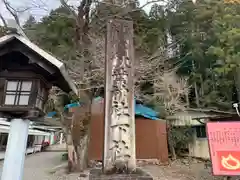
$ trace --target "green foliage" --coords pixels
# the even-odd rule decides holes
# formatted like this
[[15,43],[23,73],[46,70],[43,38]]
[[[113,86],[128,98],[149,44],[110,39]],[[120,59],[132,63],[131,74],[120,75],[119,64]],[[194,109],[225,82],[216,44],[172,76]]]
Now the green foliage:
[[[173,65],[178,65],[179,68],[177,73],[182,76],[188,76],[191,89],[189,95],[190,107],[196,106],[195,100],[199,97],[200,107],[206,107],[227,110],[232,109],[233,91],[237,83],[235,81],[235,71],[239,68],[240,54],[240,28],[239,24],[240,16],[240,6],[230,4],[226,4],[222,1],[217,0],[205,1],[198,1],[196,6],[190,1],[184,0],[182,1],[169,1],[167,6],[163,6],[155,4],[152,7],[149,16],[142,10],[125,13],[124,17],[131,18],[134,23],[136,58],[140,55],[151,55],[157,52],[159,48],[164,49],[167,45],[167,31],[171,35],[176,48],[176,55],[171,61]],[[36,23],[31,15],[24,26],[29,37],[43,48],[54,54],[58,57],[67,61],[77,59],[76,49],[74,44],[75,34],[75,20],[71,18],[67,9],[61,7],[49,13],[51,14],[43,18],[40,22]],[[118,17],[119,14],[124,13],[124,9],[101,3],[96,8],[92,10],[90,29],[90,33],[102,35],[106,32],[106,23],[109,18]],[[142,89],[141,93],[151,95],[154,91],[149,93],[152,88],[152,83],[149,87]],[[154,101],[149,103],[154,104]],[[159,58],[159,61],[163,60]]]
[[209,49],[209,53],[211,53],[216,56],[221,60],[225,63],[221,66],[222,67],[216,69],[217,72],[222,75],[226,75],[230,74],[235,71],[236,67],[239,67],[240,57],[240,27],[238,21],[239,23],[240,17],[240,7],[236,5],[221,5],[221,10],[219,6],[219,11],[217,11],[214,15],[213,28],[215,32],[217,39],[216,43],[212,45]]
[[168,138],[171,142],[172,140],[173,145],[176,150],[176,151],[180,151],[181,149],[185,149],[187,144],[188,144],[188,143],[193,141],[193,128],[186,126],[182,127],[172,127],[169,133],[168,134]]
[[57,117],[60,117],[61,114],[64,113],[64,107],[68,104],[76,102],[79,102],[79,97],[72,92],[68,93],[70,94],[63,93],[65,92],[55,90],[51,90],[50,94],[47,101],[44,106],[44,110],[46,113],[54,111],[58,114],[54,115]]
[[[133,11],[129,11],[126,9],[121,8],[117,6],[112,6],[114,5],[104,3],[100,3],[93,12],[92,14],[92,18],[91,27],[93,28],[92,31],[97,34],[102,34],[106,33],[106,23],[109,19],[114,18],[124,18],[133,20],[134,26],[134,32],[136,36],[134,37],[135,43],[137,46],[136,50],[147,53],[151,53],[155,52],[158,47],[163,44],[165,38],[164,35],[164,23],[160,23],[164,21],[164,16],[160,18],[158,16],[158,19],[154,19],[154,15],[153,14],[150,18],[143,10]],[[160,11],[158,12],[161,13],[161,6],[155,5],[157,7],[156,11]],[[135,3],[138,4],[138,2]]]
[[44,17],[41,21],[33,26],[29,27],[26,27],[26,32],[27,34],[30,38],[32,40],[46,50],[52,53],[61,59],[70,60],[68,59],[73,59],[76,55],[74,45],[75,32],[74,19],[69,18],[69,14],[67,10],[63,7],[61,7],[51,12],[49,16]]
[[[134,23],[134,33],[135,53],[137,58],[143,56],[151,56],[157,53],[161,54],[159,49],[165,49],[168,45],[168,39],[167,34],[170,33],[172,40],[172,46],[175,52],[175,56],[168,61],[169,64],[164,64],[163,69],[177,65],[179,67],[177,73],[181,76],[187,77],[190,89],[188,96],[189,97],[190,107],[200,106],[200,107],[220,109],[228,111],[232,109],[232,102],[236,100],[233,94],[236,86],[240,87],[240,82],[235,81],[236,71],[239,71],[240,51],[240,6],[235,4],[225,4],[223,0],[200,0],[195,6],[191,1],[185,0],[169,0],[167,6],[154,4],[148,16],[143,10],[125,13],[124,11],[128,10],[109,5],[105,3],[100,3],[91,12],[90,33],[102,36],[106,33],[106,23],[108,19],[116,17],[131,18]],[[61,7],[53,11],[40,22],[36,23],[33,17],[30,16],[25,25],[25,30],[30,38],[42,47],[58,57],[67,61],[72,60],[79,60],[74,42],[76,33],[75,20],[70,17],[67,9]],[[166,107],[167,102],[162,102],[156,98],[156,87],[153,89],[153,80],[148,78],[150,76],[154,78],[160,77],[164,74],[160,70],[159,72],[143,74],[145,82],[140,84],[146,85],[141,88],[141,93],[153,97],[148,99],[147,103],[159,111],[162,119],[169,115],[169,111]],[[189,127],[181,127],[175,128],[170,126],[168,132],[169,144],[173,149],[179,150],[185,147],[186,143],[192,140],[192,129]],[[67,103],[79,101],[78,97],[67,97],[62,99],[49,101],[49,106],[58,112],[63,111],[63,106]],[[164,55],[153,59],[160,63],[168,56]],[[171,107],[176,108],[175,104],[170,100],[169,104],[173,103]],[[159,88],[159,92],[162,93],[163,89]],[[158,67],[152,67],[155,69],[161,69]],[[173,92],[176,90],[171,86]],[[176,97],[181,100],[180,96]],[[134,6],[137,6],[135,2]]]
[[163,7],[157,4],[154,4],[151,9],[150,12],[149,16],[148,16],[142,12],[142,16],[137,14],[135,14],[135,27],[134,25],[135,32],[138,36],[138,41],[137,41],[141,51],[143,51],[146,53],[150,54],[155,53],[158,49],[160,47],[164,47],[166,43],[166,34],[165,32],[166,28],[165,24],[166,20],[166,16],[164,15],[165,11],[164,11]]
[[[171,32],[177,41],[181,41],[179,50],[180,52],[179,56],[174,59],[180,66],[178,73],[182,75],[188,75],[190,78],[190,84],[192,85],[192,89],[195,82],[198,88],[197,90],[200,100],[200,106],[227,110],[232,109],[232,104],[233,90],[236,84],[234,79],[236,68],[239,67],[239,58],[240,60],[239,51],[239,34],[240,30],[239,21],[240,8],[238,5],[224,4],[223,1],[214,0],[210,1],[198,1],[197,5],[192,4],[190,1],[183,1],[179,3],[174,13],[169,14]],[[194,102],[196,93],[192,93],[190,101]],[[190,105],[194,106],[193,103]]]
[[68,159],[68,153],[63,153],[65,154],[62,154],[61,160],[63,161],[67,161]]
[[0,26],[0,37],[5,35],[7,30],[5,27]]
[[25,23],[23,27],[24,28],[31,28],[32,27],[37,23],[34,17],[35,16],[30,15],[26,22]]

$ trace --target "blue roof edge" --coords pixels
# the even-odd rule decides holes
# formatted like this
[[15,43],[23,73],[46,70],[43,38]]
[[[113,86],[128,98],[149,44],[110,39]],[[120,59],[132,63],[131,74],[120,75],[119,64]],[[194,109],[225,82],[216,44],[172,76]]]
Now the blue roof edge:
[[[159,120],[157,112],[152,109],[141,104],[137,104],[135,98],[135,115],[143,116],[143,117],[153,120]],[[79,102],[74,102],[76,103],[67,104],[64,108],[64,110],[66,110],[73,107],[77,107],[81,105],[80,104]],[[57,113],[55,112],[56,113],[52,112],[49,112],[47,116],[48,117],[52,117]],[[95,100],[100,100],[100,97],[96,97],[98,98],[95,98]],[[53,115],[53,116],[49,116],[49,115]]]

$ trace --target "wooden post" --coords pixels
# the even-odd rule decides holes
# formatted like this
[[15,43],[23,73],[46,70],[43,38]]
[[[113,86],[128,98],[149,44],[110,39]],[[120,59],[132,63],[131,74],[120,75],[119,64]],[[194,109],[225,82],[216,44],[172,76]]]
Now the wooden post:
[[60,144],[63,144],[63,133],[61,131],[60,136]]
[[133,36],[133,21],[115,19],[108,21],[107,28],[106,50],[105,71],[105,104],[104,147],[103,168],[104,172],[112,171],[114,168],[123,172],[128,171],[134,171],[136,167],[135,137],[135,120],[134,84],[133,80],[134,74],[134,59]]
[[50,135],[50,143],[48,144],[52,145],[55,144],[54,136],[54,132],[51,132]]
[[21,180],[23,179],[23,175],[25,158],[26,147],[27,143],[29,126],[30,120],[14,119],[11,122],[6,152],[5,155],[3,169],[2,173],[1,180]]

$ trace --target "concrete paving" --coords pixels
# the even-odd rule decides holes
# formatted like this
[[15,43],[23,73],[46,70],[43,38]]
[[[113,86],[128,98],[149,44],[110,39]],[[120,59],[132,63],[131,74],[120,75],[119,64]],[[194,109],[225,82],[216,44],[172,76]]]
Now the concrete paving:
[[56,151],[63,152],[67,152],[66,144],[64,143],[62,144],[58,144],[49,146],[46,150],[47,151],[52,151],[55,152],[53,151],[58,152]]
[[[61,159],[62,152],[40,152],[42,153],[38,153],[26,156],[24,172],[24,176],[23,180],[77,180],[79,175],[75,174],[70,175],[66,175],[65,172],[55,173],[52,172],[55,167],[56,167],[63,163]],[[3,161],[1,161],[0,166],[0,172],[2,169]],[[13,172],[14,174],[14,169]]]
[[[24,172],[24,176],[23,180],[87,180],[88,178],[79,177],[80,173],[70,174],[65,174],[65,168],[60,165],[66,164],[61,159],[61,157],[64,152],[54,151],[48,152],[42,152],[26,156]],[[194,162],[188,164],[184,164],[177,160],[169,166],[146,165],[141,167],[151,174],[154,178],[154,180],[219,180],[223,177],[213,177],[211,174],[211,169],[204,169],[204,163]],[[1,173],[3,161],[0,161],[0,172]],[[87,171],[84,173],[87,174]],[[234,178],[231,180],[235,180]],[[13,172],[14,174],[14,169]]]

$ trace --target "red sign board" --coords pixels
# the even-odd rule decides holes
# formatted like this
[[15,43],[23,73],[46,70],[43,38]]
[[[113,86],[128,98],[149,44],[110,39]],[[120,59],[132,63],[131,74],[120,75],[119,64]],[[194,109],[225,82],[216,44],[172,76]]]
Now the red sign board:
[[239,175],[240,173],[240,122],[210,122],[208,123],[207,124],[207,130],[210,152],[211,159],[212,163],[213,173],[215,175]]

